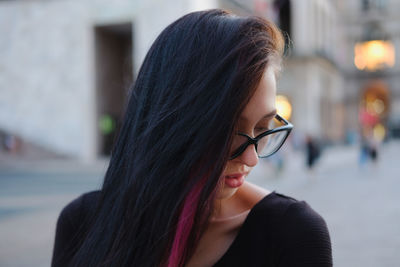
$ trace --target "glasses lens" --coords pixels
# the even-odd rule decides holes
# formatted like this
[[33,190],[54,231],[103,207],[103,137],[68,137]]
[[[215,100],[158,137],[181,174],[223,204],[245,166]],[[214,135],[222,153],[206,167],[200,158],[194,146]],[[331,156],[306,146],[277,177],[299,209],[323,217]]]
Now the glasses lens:
[[260,139],[258,143],[257,150],[259,157],[265,157],[269,156],[278,150],[284,141],[288,133],[289,132],[284,130],[267,135]]

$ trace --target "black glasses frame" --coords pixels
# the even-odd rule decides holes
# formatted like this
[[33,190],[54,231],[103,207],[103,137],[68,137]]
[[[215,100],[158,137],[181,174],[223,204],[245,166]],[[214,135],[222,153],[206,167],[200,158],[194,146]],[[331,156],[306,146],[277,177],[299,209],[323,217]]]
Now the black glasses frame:
[[[284,143],[293,128],[293,124],[292,124],[288,121],[279,115],[277,113],[274,118],[283,123],[286,125],[269,130],[266,131],[253,138],[246,134],[242,133],[236,133],[239,135],[246,137],[248,140],[237,149],[235,150],[233,154],[229,159],[231,160],[237,157],[243,153],[247,148],[249,145],[253,144],[255,145],[255,149],[259,158],[265,158],[270,156],[279,150]],[[277,132],[281,132],[282,131],[286,131],[286,136],[283,138],[281,143],[277,148],[267,155],[263,156],[259,156],[258,153],[257,149],[258,143],[260,139],[266,136]]]

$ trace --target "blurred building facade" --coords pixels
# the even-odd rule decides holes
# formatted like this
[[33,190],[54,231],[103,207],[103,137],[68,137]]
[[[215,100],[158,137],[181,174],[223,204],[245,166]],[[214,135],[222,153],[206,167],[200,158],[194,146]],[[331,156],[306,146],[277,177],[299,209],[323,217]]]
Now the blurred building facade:
[[378,142],[389,136],[400,136],[400,69],[399,65],[400,35],[400,19],[397,15],[400,5],[400,1],[388,0],[303,0],[230,1],[225,1],[227,8],[235,7],[240,10],[263,15],[273,20],[289,37],[287,53],[284,64],[284,72],[278,86],[278,94],[284,95],[289,101],[294,111],[291,119],[296,126],[294,131],[302,140],[306,136],[312,136],[326,143],[357,142],[365,135],[372,135]]
[[284,63],[284,70],[278,84],[278,94],[284,96],[290,104],[293,111],[290,119],[295,125],[294,135],[299,139],[303,139],[307,135],[326,140],[337,141],[343,137],[344,127],[344,111],[343,100],[344,96],[343,79],[337,60],[340,49],[336,44],[340,44],[342,40],[341,32],[338,26],[339,18],[336,7],[333,1],[308,0],[304,1],[277,0],[257,1],[227,1],[222,2],[223,8],[232,9],[235,13],[254,14],[264,16],[274,21],[284,32],[287,45]]
[[191,11],[218,6],[214,1],[175,0],[173,4],[167,1],[157,0],[119,0],[115,1],[95,0],[39,0],[35,1],[0,1],[0,131],[57,153],[86,160],[90,160],[109,153],[118,123],[121,119],[129,86],[133,80],[145,55],[151,44],[164,27],[182,15]]
[[[90,160],[109,152],[127,97],[128,87],[132,82],[151,43],[164,27],[180,16],[191,11],[217,7],[225,8],[240,14],[256,14],[273,19],[288,35],[288,54],[284,63],[284,71],[278,86],[278,93],[287,98],[293,110],[290,120],[295,124],[298,135],[312,135],[330,142],[343,142],[348,132],[358,133],[360,129],[360,111],[364,105],[369,112],[381,104],[385,105],[377,119],[386,127],[396,123],[396,118],[400,118],[400,98],[398,52],[395,60],[396,64],[372,70],[358,69],[355,63],[355,45],[372,37],[365,34],[373,29],[377,32],[384,31],[386,35],[378,36],[383,40],[392,40],[393,51],[399,51],[399,19],[395,17],[396,1],[326,0],[177,0],[172,2],[159,0],[120,0],[116,1],[94,0],[37,1],[6,1],[0,3],[0,130],[15,135],[53,151],[74,157]],[[370,102],[371,95],[383,102]]]
[[280,83],[280,93],[287,95],[293,106],[293,115],[292,120],[295,124],[297,133],[303,140],[305,135],[331,142],[338,142],[343,139],[345,122],[344,91],[343,85],[344,81],[340,67],[340,60],[343,44],[343,33],[340,22],[340,16],[334,1],[321,1],[317,0],[297,1],[280,0],[272,2],[274,9],[276,23],[288,34],[290,39],[287,58],[285,62],[283,76]]
[[346,129],[366,135],[369,131],[378,141],[387,136],[399,137],[400,120],[400,18],[397,13],[400,8],[400,2],[393,0],[378,0],[346,1],[339,2],[338,8],[344,25],[346,55],[341,63],[342,71],[345,83]]

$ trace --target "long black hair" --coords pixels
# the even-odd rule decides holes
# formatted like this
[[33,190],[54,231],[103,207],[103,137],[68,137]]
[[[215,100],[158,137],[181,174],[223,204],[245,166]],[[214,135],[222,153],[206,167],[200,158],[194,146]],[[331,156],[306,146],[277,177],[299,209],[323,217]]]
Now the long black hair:
[[97,210],[90,229],[73,258],[73,266],[183,266],[193,253],[200,236],[207,223],[222,172],[229,157],[229,150],[238,117],[253,93],[272,58],[280,58],[283,43],[281,34],[272,23],[257,17],[239,17],[222,10],[208,10],[185,15],[167,27],[154,42],[145,58],[131,93],[121,130],[113,150],[102,188]]

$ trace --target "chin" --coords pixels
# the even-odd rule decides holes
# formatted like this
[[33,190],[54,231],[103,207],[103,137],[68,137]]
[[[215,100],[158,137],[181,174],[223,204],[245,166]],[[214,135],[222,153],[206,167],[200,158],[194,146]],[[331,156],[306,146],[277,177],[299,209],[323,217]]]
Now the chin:
[[224,186],[217,196],[217,199],[223,200],[221,199],[227,199],[231,197],[237,192],[238,188],[230,188],[226,186]]

